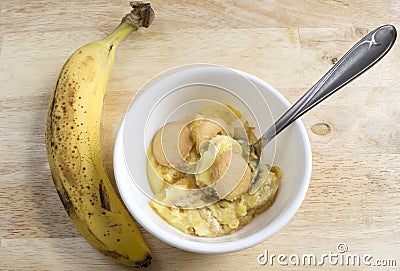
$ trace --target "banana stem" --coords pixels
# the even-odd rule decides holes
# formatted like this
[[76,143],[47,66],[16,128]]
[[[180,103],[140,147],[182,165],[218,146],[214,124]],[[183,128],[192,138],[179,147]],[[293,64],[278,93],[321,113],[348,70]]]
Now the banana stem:
[[109,47],[113,46],[114,47],[118,46],[121,41],[123,40],[130,34],[138,29],[138,27],[130,24],[125,21],[122,21],[116,29],[104,39],[104,40]]
[[151,7],[150,3],[146,3],[139,1],[131,1],[130,4],[132,8],[131,12],[126,15],[122,20],[119,26],[108,36],[103,40],[111,47],[116,46],[130,34],[135,31],[136,31],[141,27],[147,27],[151,24],[154,19],[154,12]]

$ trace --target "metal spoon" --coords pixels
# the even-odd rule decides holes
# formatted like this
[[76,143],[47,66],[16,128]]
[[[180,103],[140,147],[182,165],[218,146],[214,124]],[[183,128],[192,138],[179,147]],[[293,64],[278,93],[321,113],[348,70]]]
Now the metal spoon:
[[395,27],[391,25],[384,25],[371,32],[354,45],[321,79],[296,102],[290,109],[283,114],[279,120],[266,131],[258,141],[250,146],[250,150],[254,151],[257,157],[255,173],[248,192],[252,194],[258,190],[262,184],[259,177],[261,152],[264,147],[279,133],[309,110],[329,96],[360,75],[380,60],[391,48],[396,38],[397,34]]

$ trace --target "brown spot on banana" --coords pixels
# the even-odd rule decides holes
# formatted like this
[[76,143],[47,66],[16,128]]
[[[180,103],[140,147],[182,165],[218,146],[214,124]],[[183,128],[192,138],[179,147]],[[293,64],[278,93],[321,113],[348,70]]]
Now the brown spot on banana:
[[111,211],[111,205],[110,207],[109,197],[105,188],[104,184],[102,179],[99,183],[99,191],[101,207],[104,209],[108,211]]
[[60,180],[58,179],[52,174],[52,177],[54,181],[56,184],[57,189],[56,189],[59,196],[63,205],[69,216],[71,216],[74,211],[74,207],[71,201],[65,188]]
[[56,93],[57,91],[61,76],[59,76],[58,80],[57,80],[55,88],[52,95],[50,108],[48,116],[49,116],[50,120],[48,124],[48,131],[46,132],[50,133],[50,137],[54,136],[53,135],[53,124],[54,120],[53,117],[54,117],[53,113],[55,109],[56,105],[56,100],[55,98],[57,93]]

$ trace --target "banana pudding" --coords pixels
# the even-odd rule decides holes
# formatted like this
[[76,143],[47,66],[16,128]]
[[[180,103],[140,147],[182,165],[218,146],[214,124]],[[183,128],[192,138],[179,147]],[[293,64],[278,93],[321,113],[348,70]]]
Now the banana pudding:
[[248,190],[255,170],[255,160],[254,153],[250,153],[246,147],[258,140],[248,122],[241,120],[241,113],[231,106],[217,105],[208,107],[196,114],[188,116],[178,121],[169,122],[156,133],[148,150],[147,173],[151,188],[155,196],[150,205],[163,219],[176,228],[188,234],[205,237],[216,237],[234,233],[243,226],[250,222],[256,215],[266,210],[273,202],[278,189],[282,174],[280,169],[276,166],[260,165],[260,177],[263,183],[261,187],[253,194],[249,194]]

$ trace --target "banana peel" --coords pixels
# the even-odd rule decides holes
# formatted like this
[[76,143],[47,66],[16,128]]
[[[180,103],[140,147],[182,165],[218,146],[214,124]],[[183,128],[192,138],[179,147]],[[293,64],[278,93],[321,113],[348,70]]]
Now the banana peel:
[[143,239],[132,217],[114,189],[103,163],[100,134],[101,130],[100,122],[104,96],[114,63],[115,51],[117,47],[128,35],[142,27],[148,27],[154,19],[154,12],[149,3],[131,2],[132,11],[124,17],[119,25],[112,33],[102,40],[85,45],[74,52],[64,65],[61,71],[51,98],[48,113],[46,129],[46,146],[51,173],[56,188],[64,207],[75,226],[86,240],[96,249],[116,262],[133,267],[146,267],[150,265],[152,257],[149,248]]

